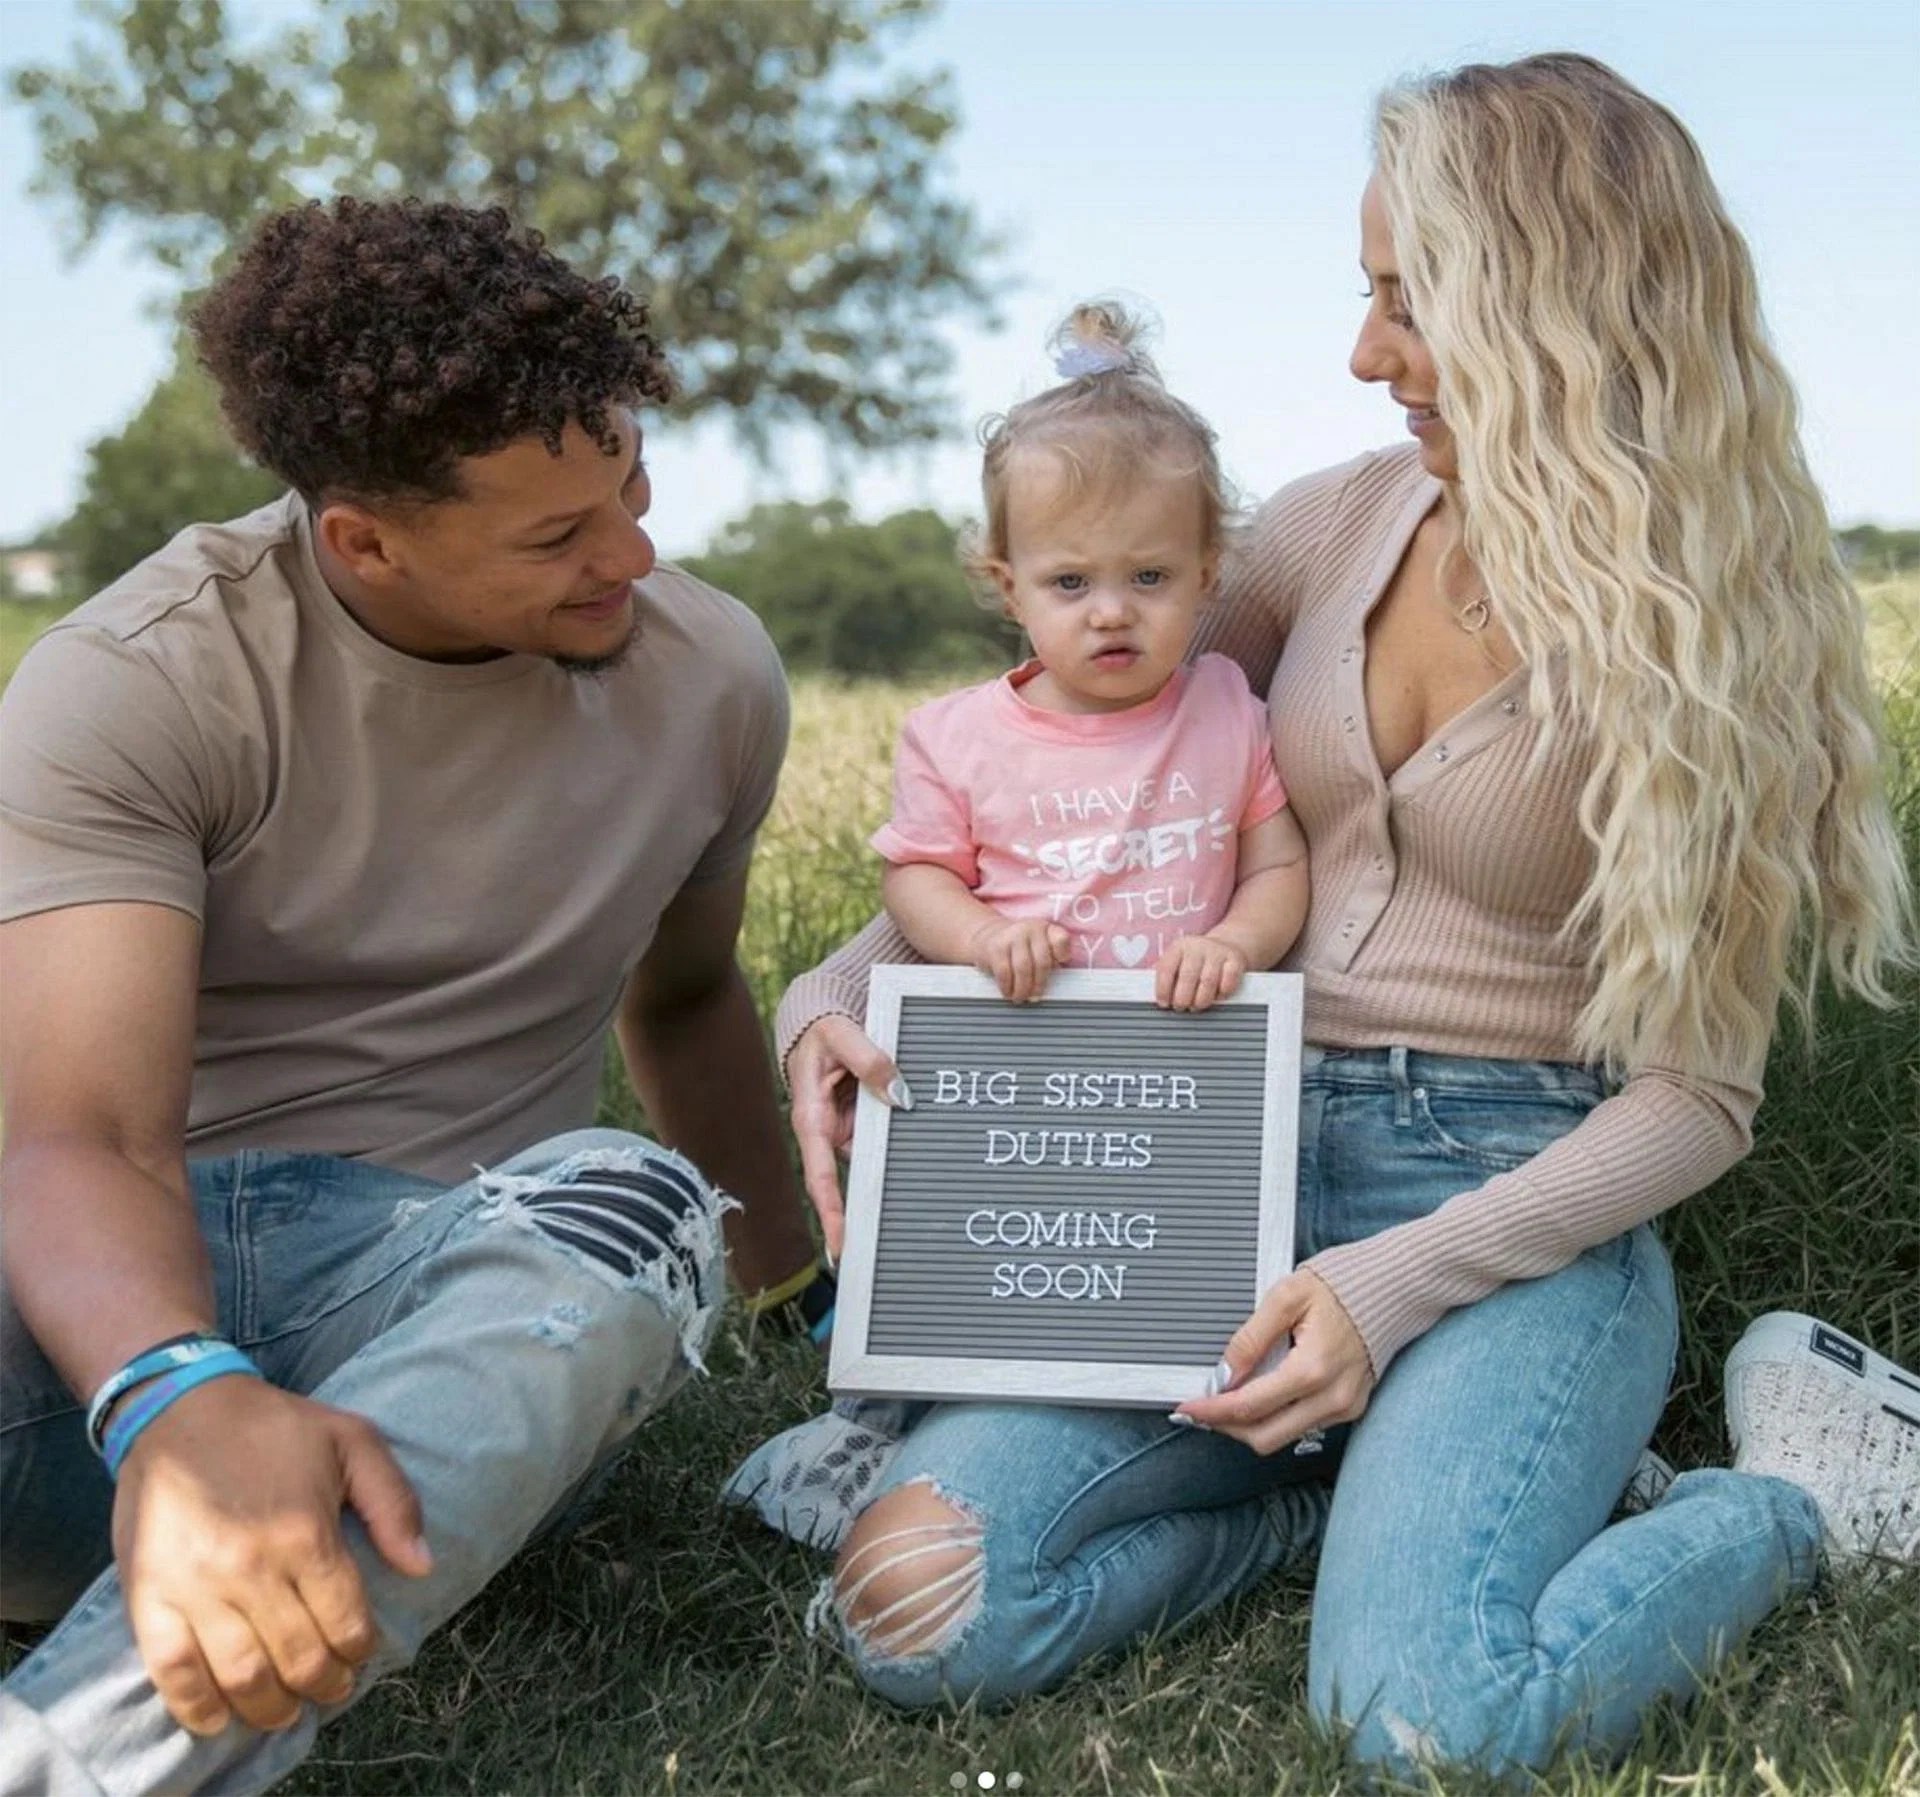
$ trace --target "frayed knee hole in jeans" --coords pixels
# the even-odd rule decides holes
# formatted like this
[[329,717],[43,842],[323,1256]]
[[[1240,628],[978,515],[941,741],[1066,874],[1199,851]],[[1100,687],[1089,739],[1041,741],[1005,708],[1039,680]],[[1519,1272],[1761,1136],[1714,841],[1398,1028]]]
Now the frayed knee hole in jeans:
[[936,1653],[950,1646],[980,1610],[984,1586],[984,1528],[929,1483],[903,1487],[879,1499],[861,1516],[833,1577],[822,1587],[810,1625],[828,1612],[836,1617],[848,1643],[864,1654],[889,1658]]
[[[708,1184],[692,1164],[668,1150],[638,1143],[634,1148],[586,1148],[543,1171],[529,1174],[491,1173],[482,1175],[479,1188],[493,1204],[492,1214],[520,1221],[612,1285],[650,1291],[673,1320],[688,1364],[702,1366],[701,1352],[723,1292],[724,1247],[719,1219],[738,1204]],[[580,1335],[577,1320],[562,1326],[553,1315],[541,1320],[541,1337],[564,1347]]]

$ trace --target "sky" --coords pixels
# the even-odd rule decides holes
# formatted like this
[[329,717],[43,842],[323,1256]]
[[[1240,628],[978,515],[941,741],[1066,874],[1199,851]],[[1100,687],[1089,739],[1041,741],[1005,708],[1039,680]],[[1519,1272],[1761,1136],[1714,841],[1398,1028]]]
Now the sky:
[[[1920,525],[1920,5],[1902,0],[954,0],[901,47],[902,58],[951,69],[963,118],[949,155],[952,184],[1008,242],[1000,329],[953,324],[955,438],[944,446],[837,468],[806,432],[782,438],[765,464],[739,450],[724,425],[662,422],[648,430],[656,535],[668,555],[697,550],[721,523],[763,499],[845,496],[867,517],[922,503],[962,517],[977,508],[976,420],[1049,383],[1048,329],[1078,298],[1115,292],[1146,303],[1161,321],[1155,352],[1169,383],[1217,427],[1230,473],[1249,497],[1398,435],[1402,423],[1384,394],[1353,382],[1345,361],[1361,312],[1356,216],[1372,96],[1404,74],[1558,47],[1596,54],[1676,110],[1696,136],[1756,259],[1769,326],[1801,393],[1807,451],[1837,521]],[[18,541],[65,515],[78,493],[87,445],[130,417],[166,362],[165,283],[123,242],[110,240],[76,261],[64,254],[69,220],[27,192],[34,148],[22,109],[0,101],[0,404],[0,542]],[[0,0],[0,66],[63,56],[81,21],[77,0]],[[297,0],[234,0],[256,22],[307,14]]]

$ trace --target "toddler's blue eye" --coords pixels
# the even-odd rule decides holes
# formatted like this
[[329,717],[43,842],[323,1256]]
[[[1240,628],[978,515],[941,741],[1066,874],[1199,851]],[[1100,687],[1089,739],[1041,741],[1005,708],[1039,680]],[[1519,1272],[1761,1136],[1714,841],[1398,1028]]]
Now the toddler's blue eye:
[[1135,577],[1138,585],[1151,588],[1159,586],[1167,578],[1165,570],[1153,568],[1141,570]]
[[1085,586],[1085,577],[1077,573],[1065,573],[1055,577],[1055,585],[1065,592],[1074,593],[1083,590]]

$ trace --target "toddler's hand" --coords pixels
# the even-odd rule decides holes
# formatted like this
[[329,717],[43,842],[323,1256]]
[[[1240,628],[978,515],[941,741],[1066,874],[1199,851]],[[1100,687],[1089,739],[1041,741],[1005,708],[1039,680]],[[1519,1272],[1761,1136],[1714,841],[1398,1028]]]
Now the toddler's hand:
[[1184,1011],[1204,1011],[1218,1000],[1231,996],[1238,988],[1248,966],[1242,951],[1211,936],[1182,936],[1163,953],[1155,969],[1155,1001],[1160,1007]]
[[1038,919],[1001,919],[982,925],[970,942],[973,966],[995,980],[1004,998],[1014,1002],[1029,1002],[1041,997],[1054,966],[1068,962],[1072,940],[1065,927]]

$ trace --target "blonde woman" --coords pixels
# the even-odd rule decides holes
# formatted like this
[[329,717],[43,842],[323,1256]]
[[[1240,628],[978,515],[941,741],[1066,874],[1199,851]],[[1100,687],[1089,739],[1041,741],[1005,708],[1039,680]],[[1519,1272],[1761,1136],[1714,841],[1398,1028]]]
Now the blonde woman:
[[[1664,1403],[1678,1331],[1671,1270],[1647,1220],[1709,1184],[1747,1151],[1775,1010],[1825,967],[1839,986],[1881,1003],[1910,952],[1909,899],[1884,796],[1861,624],[1797,441],[1793,395],[1761,332],[1749,256],[1675,117],[1594,60],[1555,54],[1418,81],[1384,98],[1361,224],[1368,299],[1351,369],[1392,396],[1414,441],[1302,480],[1272,499],[1196,648],[1230,654],[1270,699],[1276,750],[1311,848],[1312,913],[1286,964],[1308,980],[1298,1228],[1304,1257],[1226,1347],[1221,1392],[1166,1418],[1114,1411],[948,1404],[916,1418],[845,1531],[830,1599],[864,1681],[901,1704],[1036,1690],[1091,1655],[1216,1604],[1276,1566],[1318,1554],[1308,1696],[1368,1763],[1477,1759],[1499,1770],[1541,1766],[1562,1746],[1621,1750],[1656,1696],[1680,1692],[1831,1552],[1920,1557],[1919,1429],[1895,1368],[1807,1319],[1772,1319],[1737,1350],[1728,1381],[1738,1469],[1686,1472],[1646,1513],[1608,1524]],[[895,1073],[857,1028],[866,967],[905,948],[879,924],[788,993],[781,1030],[812,1193],[836,1235],[835,1163],[854,1077],[883,1090]],[[763,1509],[817,1478],[778,1442],[762,1450]]]

